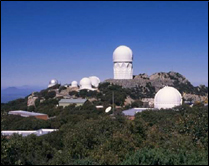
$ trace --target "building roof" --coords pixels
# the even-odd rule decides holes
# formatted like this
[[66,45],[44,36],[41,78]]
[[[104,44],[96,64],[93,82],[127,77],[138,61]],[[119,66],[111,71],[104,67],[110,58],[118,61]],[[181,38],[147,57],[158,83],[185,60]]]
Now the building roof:
[[86,99],[62,99],[58,102],[61,103],[84,103],[88,100]]
[[114,50],[113,55],[113,61],[116,62],[132,62],[133,58],[133,54],[131,49],[129,47],[122,45],[118,47]]
[[13,130],[1,131],[1,134],[5,136],[10,136],[14,134],[18,134],[23,136],[27,136],[31,134],[35,134],[35,135],[39,136],[50,133],[56,131],[58,131],[58,129],[40,129],[38,130],[24,130],[26,131],[22,130]]
[[104,106],[102,105],[97,105],[96,108],[104,108]]
[[16,110],[18,111],[10,111],[7,113],[11,115],[15,115],[28,116],[34,116],[47,115],[47,114],[32,112],[20,110]]
[[149,109],[153,109],[151,108],[130,108],[132,109],[124,110],[123,113],[125,116],[135,116],[136,113],[144,111]]

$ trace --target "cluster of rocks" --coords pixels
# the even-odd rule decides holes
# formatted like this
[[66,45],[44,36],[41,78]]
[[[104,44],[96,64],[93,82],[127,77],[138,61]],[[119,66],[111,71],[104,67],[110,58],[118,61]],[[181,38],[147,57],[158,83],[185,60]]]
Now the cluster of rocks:
[[188,94],[184,93],[183,96],[184,99],[188,101],[199,102],[207,102],[208,101],[208,97],[206,96],[197,95],[193,94]]
[[[146,74],[141,74],[134,76],[134,78],[129,80],[129,79],[118,80],[116,79],[108,79],[103,82],[108,82],[111,84],[119,85],[123,87],[124,88],[139,88],[142,90],[142,94],[146,93],[150,91],[150,87],[154,89],[154,93],[157,93],[157,91],[165,86],[170,86],[174,87],[180,91],[181,92],[185,94],[184,97],[186,100],[191,98],[194,101],[203,101],[208,94],[208,92],[205,93],[205,91],[202,95],[196,94],[197,93],[193,90],[203,89],[201,86],[197,87],[195,87],[182,75],[176,72],[167,72],[169,73],[163,72],[157,72],[159,73],[155,73],[149,76]],[[185,91],[183,90],[186,89]]]
[[151,85],[151,86],[155,87],[156,91],[158,91],[158,90],[166,85],[169,86],[174,86],[174,82],[176,81],[181,83],[183,84],[187,84],[188,80],[185,77],[178,73],[174,72],[164,73],[166,72],[158,72],[160,73],[156,73],[150,76],[149,76],[146,74],[141,74],[134,76],[134,79],[123,79],[119,80],[113,79],[108,79],[104,81],[112,84],[116,84],[121,86],[125,88],[143,87],[147,86],[147,83],[150,83]]
[[35,104],[36,99],[37,99],[39,98],[35,96],[33,92],[30,96],[28,96],[27,106],[29,107],[30,106],[34,106]]
[[[29,97],[28,95],[27,105],[28,107],[33,106],[35,106],[35,103],[38,98],[39,100],[39,98],[35,93],[34,91]],[[45,102],[45,98],[41,97],[43,98],[40,98],[40,102],[41,104],[44,100]]]

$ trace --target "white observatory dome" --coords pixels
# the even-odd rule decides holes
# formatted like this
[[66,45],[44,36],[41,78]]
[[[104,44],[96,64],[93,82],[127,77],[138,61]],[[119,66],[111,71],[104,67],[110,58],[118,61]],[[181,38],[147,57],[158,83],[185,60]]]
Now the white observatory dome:
[[80,82],[80,89],[92,89],[91,84],[91,80],[89,78],[85,77],[81,79]]
[[133,54],[131,49],[129,47],[122,45],[118,47],[114,50],[113,55],[113,61],[116,62],[132,62],[133,58]]
[[49,83],[48,88],[58,84],[58,80],[54,79],[52,79]]
[[58,84],[58,81],[56,79],[52,79],[49,83],[50,84]]
[[78,85],[77,81],[72,81],[71,83],[71,87],[78,87]]
[[88,78],[90,79],[92,86],[93,86],[97,88],[99,86],[100,80],[99,78],[95,76],[92,76]]
[[170,108],[181,105],[182,103],[182,97],[180,93],[177,89],[173,88],[174,87],[165,86],[165,87],[159,90],[156,94],[154,100],[154,107],[158,109],[164,108],[162,109]]

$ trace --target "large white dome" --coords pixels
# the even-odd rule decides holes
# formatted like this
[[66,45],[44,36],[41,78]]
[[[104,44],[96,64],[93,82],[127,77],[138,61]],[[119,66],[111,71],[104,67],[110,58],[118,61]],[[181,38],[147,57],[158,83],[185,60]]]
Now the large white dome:
[[182,104],[182,97],[180,93],[177,89],[173,88],[174,87],[165,86],[165,87],[159,90],[156,94],[154,100],[154,107],[158,109],[164,108],[162,109],[171,108],[172,108],[176,106],[178,106]]
[[92,76],[88,78],[90,79],[92,86],[93,86],[97,88],[99,86],[100,80],[99,78],[95,76]]
[[133,58],[133,54],[131,49],[129,47],[122,45],[118,47],[114,50],[113,55],[113,61],[116,62],[132,62]]
[[71,83],[71,87],[78,87],[78,85],[77,81],[72,81]]
[[92,89],[91,84],[91,80],[89,78],[85,77],[81,79],[80,82],[80,89]]

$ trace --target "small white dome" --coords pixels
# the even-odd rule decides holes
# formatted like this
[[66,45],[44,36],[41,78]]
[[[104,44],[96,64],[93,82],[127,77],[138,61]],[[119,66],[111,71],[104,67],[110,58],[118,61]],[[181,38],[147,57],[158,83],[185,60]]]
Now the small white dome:
[[91,80],[89,78],[85,77],[81,79],[80,82],[80,89],[92,89],[91,84]]
[[56,79],[52,79],[49,83],[50,84],[58,84],[58,81]]
[[173,88],[174,87],[165,86],[165,87],[159,90],[156,94],[154,100],[154,107],[158,109],[164,108],[162,109],[171,108],[172,108],[176,106],[178,106],[182,104],[182,97],[180,93],[177,89]]
[[132,62],[133,58],[133,54],[131,49],[129,47],[122,45],[118,47],[114,50],[113,55],[113,61],[116,62]]
[[78,87],[78,85],[77,81],[72,81],[71,83],[71,87]]
[[93,86],[97,88],[99,86],[100,80],[99,78],[95,76],[92,76],[88,78],[90,79],[92,86]]
[[58,84],[58,80],[54,79],[52,79],[49,83],[48,88]]

